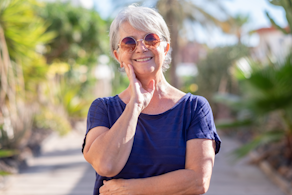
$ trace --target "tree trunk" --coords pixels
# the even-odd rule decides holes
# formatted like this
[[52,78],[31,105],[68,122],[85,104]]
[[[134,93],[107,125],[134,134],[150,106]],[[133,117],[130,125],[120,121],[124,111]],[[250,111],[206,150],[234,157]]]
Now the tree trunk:
[[[178,41],[179,25],[176,20],[174,11],[170,8],[167,14],[165,19],[168,26],[169,26],[171,42],[170,47],[171,45],[172,51],[171,56],[172,60],[170,68],[170,84],[177,88],[179,87],[178,84],[178,78],[176,74],[176,70],[178,62],[178,58],[179,46]],[[167,4],[171,7],[176,5],[173,2],[173,0],[168,0]]]
[[288,135],[286,138],[287,147],[290,152],[290,155],[289,156],[292,161],[292,135]]
[[177,88],[179,87],[178,84],[178,78],[176,72],[176,70],[178,62],[178,54],[179,50],[178,37],[178,30],[176,29],[177,30],[172,30],[171,34],[172,34],[171,38],[172,42],[172,54],[171,52],[172,61],[170,69],[171,81],[170,79],[171,85],[172,85]]

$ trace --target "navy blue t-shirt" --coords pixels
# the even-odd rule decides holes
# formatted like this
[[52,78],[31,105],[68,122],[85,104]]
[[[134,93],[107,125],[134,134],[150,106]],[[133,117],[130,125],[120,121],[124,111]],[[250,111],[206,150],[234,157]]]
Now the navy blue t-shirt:
[[[101,176],[96,173],[96,178],[94,190],[94,195],[99,195],[99,189],[103,184],[103,180],[118,179],[125,179],[144,178],[158,175],[185,168],[186,148],[186,142],[191,139],[202,138],[215,140],[216,144],[215,154],[219,152],[221,141],[216,131],[212,111],[208,102],[204,97],[193,95],[189,93],[180,99],[176,105],[170,109],[160,114],[152,115],[141,113],[139,116],[131,152],[127,162],[119,174],[113,177],[109,178]],[[104,126],[110,129],[125,110],[126,105],[117,95],[113,97],[98,98],[94,101],[89,109],[87,121],[87,131],[85,137],[92,128],[99,126]],[[85,138],[84,140],[83,148],[85,144]]]

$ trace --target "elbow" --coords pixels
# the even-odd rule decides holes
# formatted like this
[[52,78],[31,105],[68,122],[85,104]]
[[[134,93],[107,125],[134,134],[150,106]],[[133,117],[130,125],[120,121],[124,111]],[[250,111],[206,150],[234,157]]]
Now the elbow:
[[200,186],[199,189],[198,188],[196,193],[199,194],[203,194],[207,193],[209,187],[204,186]]
[[101,164],[97,165],[93,164],[92,165],[95,170],[100,176],[107,177],[113,177],[117,175],[118,174],[113,167],[114,166],[112,166],[108,164]]
[[204,194],[208,191],[210,182],[210,180],[207,181],[203,179],[200,179],[202,180],[196,182],[195,189],[195,194]]
[[90,163],[97,173],[101,176],[108,177],[112,177],[118,174],[114,166],[110,163],[104,163],[107,161],[102,161],[91,158],[89,155],[84,154],[84,157],[87,162]]

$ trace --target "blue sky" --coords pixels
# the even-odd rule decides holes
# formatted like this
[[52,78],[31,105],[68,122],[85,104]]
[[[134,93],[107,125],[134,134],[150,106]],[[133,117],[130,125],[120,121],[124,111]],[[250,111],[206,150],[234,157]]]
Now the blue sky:
[[[245,14],[250,14],[251,19],[249,24],[244,27],[245,32],[264,27],[269,27],[270,23],[265,14],[265,10],[267,10],[281,26],[286,26],[287,22],[285,18],[285,11],[280,7],[271,5],[267,0],[223,0],[226,8],[231,15],[233,15],[239,12]],[[210,46],[215,46],[228,44],[232,44],[236,42],[236,38],[233,36],[228,36],[223,34],[218,30],[214,30],[208,34],[198,27],[190,38],[202,43],[206,43]],[[92,5],[93,1],[96,6],[97,10],[101,15],[102,17],[106,17],[112,14],[112,5],[110,0],[81,0],[86,4],[87,3]],[[255,35],[251,36],[245,36],[242,41],[254,46],[258,43],[258,37]]]

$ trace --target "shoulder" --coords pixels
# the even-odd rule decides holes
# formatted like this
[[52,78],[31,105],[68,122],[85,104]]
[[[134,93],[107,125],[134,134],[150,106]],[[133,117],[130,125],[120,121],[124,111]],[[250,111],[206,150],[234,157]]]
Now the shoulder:
[[205,97],[197,95],[192,95],[194,94],[189,93],[190,101],[193,101],[194,102],[199,106],[209,105],[209,103],[207,99]]
[[110,106],[113,105],[114,105],[118,102],[118,98],[117,100],[116,96],[112,96],[110,97],[102,97],[95,99],[92,103],[90,107],[90,110],[97,108],[105,109]]
[[194,118],[199,115],[201,114],[205,115],[210,113],[211,114],[212,114],[212,110],[210,105],[208,101],[205,97],[197,95],[194,95],[190,93],[187,93],[183,101],[185,101],[184,104],[185,108],[191,113],[192,118]]
[[209,104],[208,100],[204,97],[203,96],[195,95],[190,93],[186,93],[182,91],[181,91],[178,89],[173,87],[171,91],[171,92],[173,99],[176,99],[177,101],[182,100],[188,102],[194,103],[198,105],[198,106],[205,105],[209,105]]
[[187,93],[185,96],[184,101],[191,103],[197,108],[201,108],[203,106],[210,106],[209,102],[208,101],[205,97],[197,95],[194,95],[190,93]]
[[107,105],[117,101],[117,100],[116,96],[112,96],[108,97],[100,97],[95,99],[92,103],[92,105],[101,104]]

